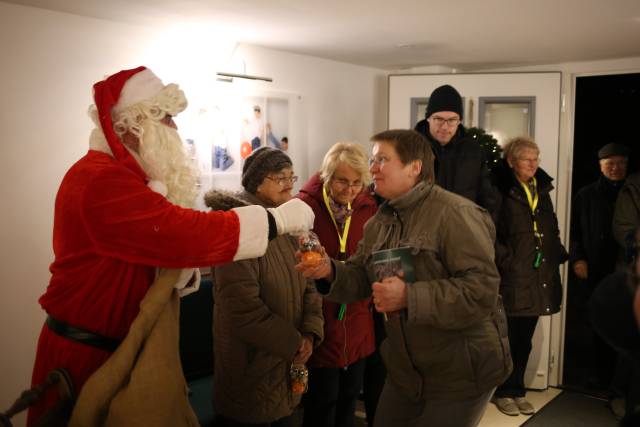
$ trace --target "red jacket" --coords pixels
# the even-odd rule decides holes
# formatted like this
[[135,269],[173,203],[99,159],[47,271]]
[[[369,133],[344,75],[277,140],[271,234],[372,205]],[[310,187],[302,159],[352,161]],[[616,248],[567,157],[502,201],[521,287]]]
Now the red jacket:
[[[348,304],[343,320],[338,320],[338,312],[340,305],[323,299],[324,329],[324,340],[320,346],[315,349],[308,363],[310,367],[321,368],[328,368],[345,367],[371,354],[375,348],[375,344],[372,314],[370,310],[370,298],[359,302]],[[313,210],[315,214],[314,231],[319,237],[321,243],[330,257],[335,258],[339,253],[339,241],[337,232],[323,199],[322,182],[318,174],[314,174],[296,196],[307,203]],[[349,256],[355,252],[358,244],[362,237],[364,225],[377,211],[377,205],[366,187],[363,192],[358,195],[352,204],[353,211],[350,228],[347,239],[347,255]]]
[[[202,212],[182,208],[172,204],[164,197],[148,188],[144,179],[128,169],[107,154],[92,150],[68,170],[61,184],[56,198],[53,237],[54,261],[50,267],[52,275],[47,290],[39,301],[44,310],[59,321],[115,339],[123,339],[139,310],[139,304],[155,277],[156,267],[180,268],[213,265],[231,261],[239,246],[239,217],[233,212]],[[52,368],[63,367],[70,371],[77,393],[87,379],[112,353],[60,337],[44,325],[39,339],[32,381],[34,385],[41,382]],[[54,392],[45,394],[44,402],[29,409],[29,424],[51,405],[55,396]]]

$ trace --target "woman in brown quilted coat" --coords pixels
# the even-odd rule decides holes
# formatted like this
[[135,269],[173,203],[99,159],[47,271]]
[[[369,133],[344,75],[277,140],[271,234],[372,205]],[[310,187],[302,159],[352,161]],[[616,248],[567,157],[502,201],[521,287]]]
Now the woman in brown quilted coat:
[[[301,394],[292,392],[290,373],[292,364],[305,364],[315,348],[323,339],[323,322],[320,296],[316,292],[314,284],[293,268],[296,263],[295,253],[298,248],[297,238],[284,234],[270,241],[265,255],[259,258],[234,262],[214,268],[214,293],[214,407],[217,417],[216,426],[290,426],[293,421],[291,415],[300,402]],[[230,209],[238,205],[260,205],[268,208],[278,206],[292,198],[291,191],[296,180],[289,157],[281,150],[265,147],[255,151],[246,159],[243,167],[242,184],[245,191],[236,195],[214,191],[206,195],[207,205],[215,209]]]

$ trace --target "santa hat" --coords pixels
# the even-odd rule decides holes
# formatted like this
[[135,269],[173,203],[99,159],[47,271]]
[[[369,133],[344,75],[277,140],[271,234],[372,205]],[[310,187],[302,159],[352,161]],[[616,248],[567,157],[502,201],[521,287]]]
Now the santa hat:
[[113,128],[111,112],[119,112],[132,105],[154,97],[165,87],[161,80],[145,67],[141,66],[134,69],[123,70],[110,76],[104,80],[94,84],[94,100],[102,130],[115,159],[137,174],[146,179],[146,175],[140,166],[127,150]]

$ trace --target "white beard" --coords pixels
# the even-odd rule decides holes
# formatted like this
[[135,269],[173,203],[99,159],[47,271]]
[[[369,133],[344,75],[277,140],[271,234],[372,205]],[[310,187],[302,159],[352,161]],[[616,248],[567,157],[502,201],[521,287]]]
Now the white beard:
[[187,154],[180,136],[176,130],[155,120],[147,119],[142,124],[144,131],[140,140],[139,153],[142,168],[150,179],[160,181],[166,185],[168,191],[166,197],[170,202],[183,207],[194,208],[195,200],[199,192],[198,186],[199,174],[194,162]]

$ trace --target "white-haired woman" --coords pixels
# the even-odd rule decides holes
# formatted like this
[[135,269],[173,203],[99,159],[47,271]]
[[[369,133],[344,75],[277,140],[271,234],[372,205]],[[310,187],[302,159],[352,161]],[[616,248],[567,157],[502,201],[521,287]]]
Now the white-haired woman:
[[493,400],[499,410],[508,415],[531,414],[535,412],[534,407],[525,399],[524,375],[528,359],[532,349],[532,339],[539,316],[555,314],[560,310],[562,295],[559,265],[567,260],[568,256],[560,241],[558,223],[550,195],[553,180],[539,165],[540,149],[532,139],[519,137],[510,141],[505,148],[503,160],[493,172],[494,185],[499,189],[502,199],[496,222],[497,238],[496,262],[501,274],[500,290],[507,315],[510,348],[514,367],[511,375],[495,392]]
[[[309,392],[305,399],[304,426],[340,427],[353,425],[356,402],[362,386],[367,357],[373,353],[375,348],[373,321],[369,298],[349,304],[341,304],[323,300],[324,330],[325,340],[314,352],[310,360]],[[315,213],[314,231],[327,252],[334,259],[345,260],[355,251],[362,236],[364,223],[377,212],[376,203],[368,189],[371,178],[368,170],[367,157],[360,145],[352,143],[336,143],[325,155],[320,171],[307,181],[297,196],[308,204]]]

